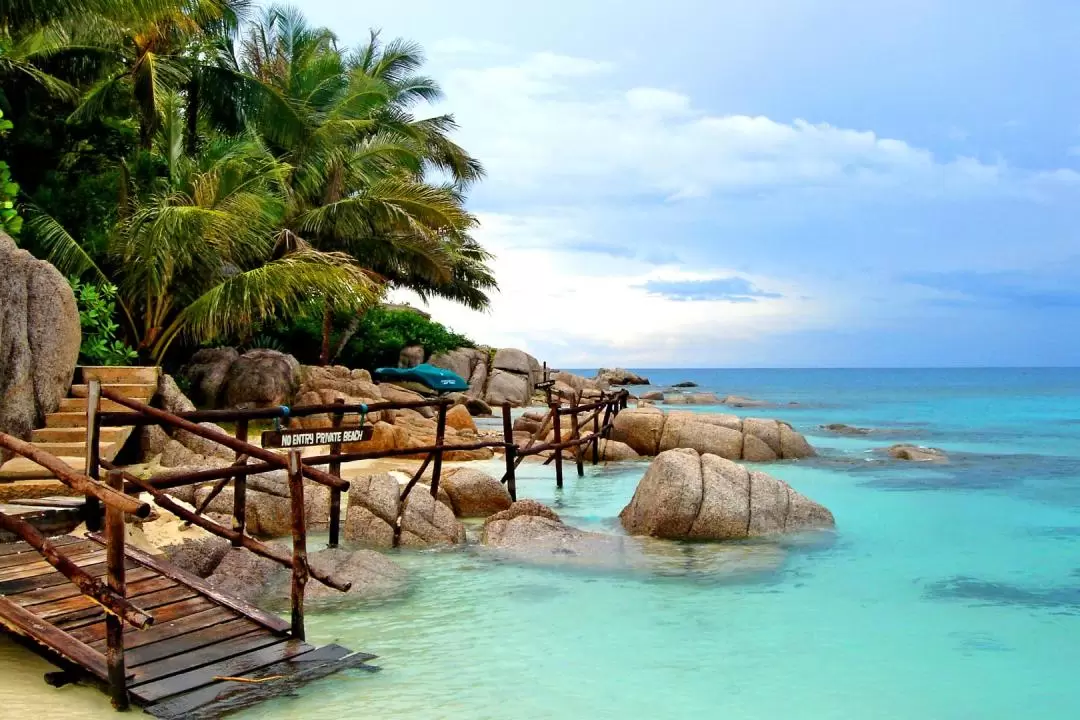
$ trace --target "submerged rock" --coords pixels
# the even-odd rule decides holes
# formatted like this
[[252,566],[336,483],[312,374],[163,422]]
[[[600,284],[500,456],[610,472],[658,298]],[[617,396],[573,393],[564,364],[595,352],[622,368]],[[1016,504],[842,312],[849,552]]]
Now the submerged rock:
[[[406,571],[381,553],[370,550],[350,550],[339,548],[327,548],[309,554],[309,564],[339,580],[351,583],[351,589],[345,593],[327,586],[316,580],[309,580],[305,590],[305,598],[310,599],[330,599],[350,597],[361,597],[365,599],[383,599],[401,594],[407,588],[408,576]],[[277,589],[279,594],[288,595],[289,587]]]
[[689,388],[698,387],[698,383],[691,381],[684,381],[674,384],[670,387],[677,388]]
[[869,429],[852,426],[841,423],[833,423],[820,426],[821,429],[840,435],[859,436],[869,435],[872,431]]
[[631,501],[619,515],[625,529],[632,534],[671,539],[724,540],[776,535],[810,530],[832,528],[835,523],[832,515],[827,509],[802,495],[780,480],[761,472],[750,470],[718,456],[699,453],[689,448],[663,452],[657,456],[640,482]]
[[767,461],[810,457],[816,454],[805,438],[786,423],[766,418],[740,418],[734,415],[721,413],[665,412],[657,408],[641,407],[622,411],[615,418],[612,438],[627,445],[639,454],[651,456],[667,450],[679,448],[691,448],[701,453],[713,454],[732,460]]
[[666,393],[663,397],[664,404],[673,405],[714,405],[721,404],[721,399],[713,393]]
[[889,456],[896,459],[908,461],[921,462],[948,463],[949,459],[948,455],[942,450],[935,448],[919,446],[907,444],[898,444],[889,447],[886,451]]

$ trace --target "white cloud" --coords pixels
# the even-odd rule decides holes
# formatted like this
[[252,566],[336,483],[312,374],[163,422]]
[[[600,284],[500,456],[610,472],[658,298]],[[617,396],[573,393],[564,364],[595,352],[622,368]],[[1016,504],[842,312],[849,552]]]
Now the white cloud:
[[713,114],[696,107],[687,95],[655,87],[612,88],[613,64],[541,52],[512,65],[450,70],[445,79],[449,108],[461,123],[461,142],[486,163],[496,192],[504,196],[562,197],[570,189],[576,197],[613,197],[651,194],[669,199],[801,188],[837,188],[847,192],[887,190],[891,195],[946,196],[970,193],[1027,191],[1027,175],[998,162],[988,163],[967,156],[942,160],[929,151],[876,133],[798,119],[786,123],[764,116]]

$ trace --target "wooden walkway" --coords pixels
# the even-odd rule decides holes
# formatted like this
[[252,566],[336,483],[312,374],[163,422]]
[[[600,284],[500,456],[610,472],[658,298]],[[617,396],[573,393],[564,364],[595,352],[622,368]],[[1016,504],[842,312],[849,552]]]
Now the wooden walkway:
[[[147,630],[124,627],[124,654],[130,700],[158,718],[213,718],[284,693],[307,682],[347,668],[377,669],[366,663],[375,657],[333,645],[318,648],[292,637],[290,623],[245,602],[216,591],[203,580],[130,546],[125,547],[127,599],[137,608],[153,616],[154,622]],[[104,610],[25,542],[0,545],[0,626],[40,652],[67,673],[67,679],[88,678],[107,685],[106,626]],[[105,542],[98,535],[85,538],[63,536],[51,542],[89,575],[102,579],[107,570]]]

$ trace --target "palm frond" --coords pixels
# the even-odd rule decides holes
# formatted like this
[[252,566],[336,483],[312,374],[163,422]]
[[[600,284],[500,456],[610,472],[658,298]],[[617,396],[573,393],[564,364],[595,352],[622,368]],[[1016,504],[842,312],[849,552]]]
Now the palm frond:
[[46,254],[46,259],[66,275],[81,278],[88,275],[97,283],[111,282],[106,275],[83,246],[71,236],[65,228],[53,217],[36,206],[30,205],[25,207],[28,219],[27,230],[32,233]]

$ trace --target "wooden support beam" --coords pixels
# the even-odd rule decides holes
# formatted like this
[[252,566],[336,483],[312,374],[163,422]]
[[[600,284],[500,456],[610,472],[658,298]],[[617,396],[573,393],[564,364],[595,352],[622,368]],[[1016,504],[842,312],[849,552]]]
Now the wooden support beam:
[[599,462],[599,439],[600,434],[599,415],[598,411],[592,414],[593,434],[594,438],[592,444],[592,463],[595,467]]
[[[578,477],[584,477],[583,455],[581,443],[574,446],[575,461]],[[580,430],[577,411],[571,414],[572,439],[580,440]]]
[[149,505],[115,490],[75,470],[56,457],[39,449],[32,444],[0,432],[0,446],[29,459],[52,472],[59,480],[73,489],[123,511],[144,519],[149,516],[151,509]]
[[[242,547],[242,538],[246,529],[246,502],[247,476],[240,474],[233,475],[234,493],[232,528],[240,536],[232,541],[233,547]],[[240,419],[236,425],[236,440],[248,443],[248,419]],[[236,450],[235,466],[247,465],[248,455]]]
[[[100,452],[100,424],[98,416],[101,385],[99,379],[91,379],[88,384],[87,403],[85,475],[95,481],[100,480],[99,460]],[[88,494],[84,510],[87,529],[93,531],[101,531],[101,510],[100,499]]]
[[[130,708],[126,682],[123,633],[124,629],[122,619],[110,613],[105,616],[106,634],[106,663],[108,671],[111,701],[114,708],[121,711]],[[125,524],[123,511],[108,505],[105,510],[105,530],[107,558],[107,582],[111,591],[122,598],[126,595],[125,556]],[[123,478],[118,471],[109,471],[107,475],[107,485],[115,490],[123,492]]]
[[[341,490],[337,488],[331,488],[330,493],[329,528],[329,547],[334,548],[338,547],[339,542],[341,519]],[[341,462],[339,458],[330,462],[328,469],[329,474],[335,477],[341,478]],[[332,414],[332,427],[336,429],[340,428],[344,419],[344,413],[339,411]],[[342,443],[336,442],[330,445],[330,456],[341,455]],[[344,407],[344,398],[338,398],[335,402],[336,406]]]
[[511,409],[509,402],[504,402],[502,406],[502,418],[505,447],[505,461],[506,471],[502,479],[507,485],[507,490],[512,500],[516,503],[516,446],[514,442],[512,426]]
[[[185,430],[193,434],[218,443],[237,452],[246,452],[249,456],[272,464],[279,468],[288,467],[285,458],[271,451],[239,440],[225,433],[192,422],[172,414],[130,399],[108,388],[102,388],[102,396],[153,418],[161,423]],[[346,491],[350,488],[348,482],[317,469],[301,464],[302,475],[316,482]]]
[[558,404],[551,404],[550,409],[553,420],[553,425],[555,437],[554,454],[554,458],[556,473],[556,480],[557,488],[563,488],[562,445],[563,439],[561,435],[560,412]]
[[441,475],[443,452],[442,448],[445,438],[446,420],[448,405],[444,404],[439,406],[437,419],[436,438],[435,442],[436,448],[434,452],[431,486],[431,496],[437,500],[438,488]]
[[299,640],[305,640],[304,607],[304,598],[305,588],[308,577],[308,563],[306,547],[306,538],[304,492],[301,457],[299,451],[291,450],[288,455],[288,469],[291,503],[291,525],[293,541],[291,592],[291,618],[292,638]]

